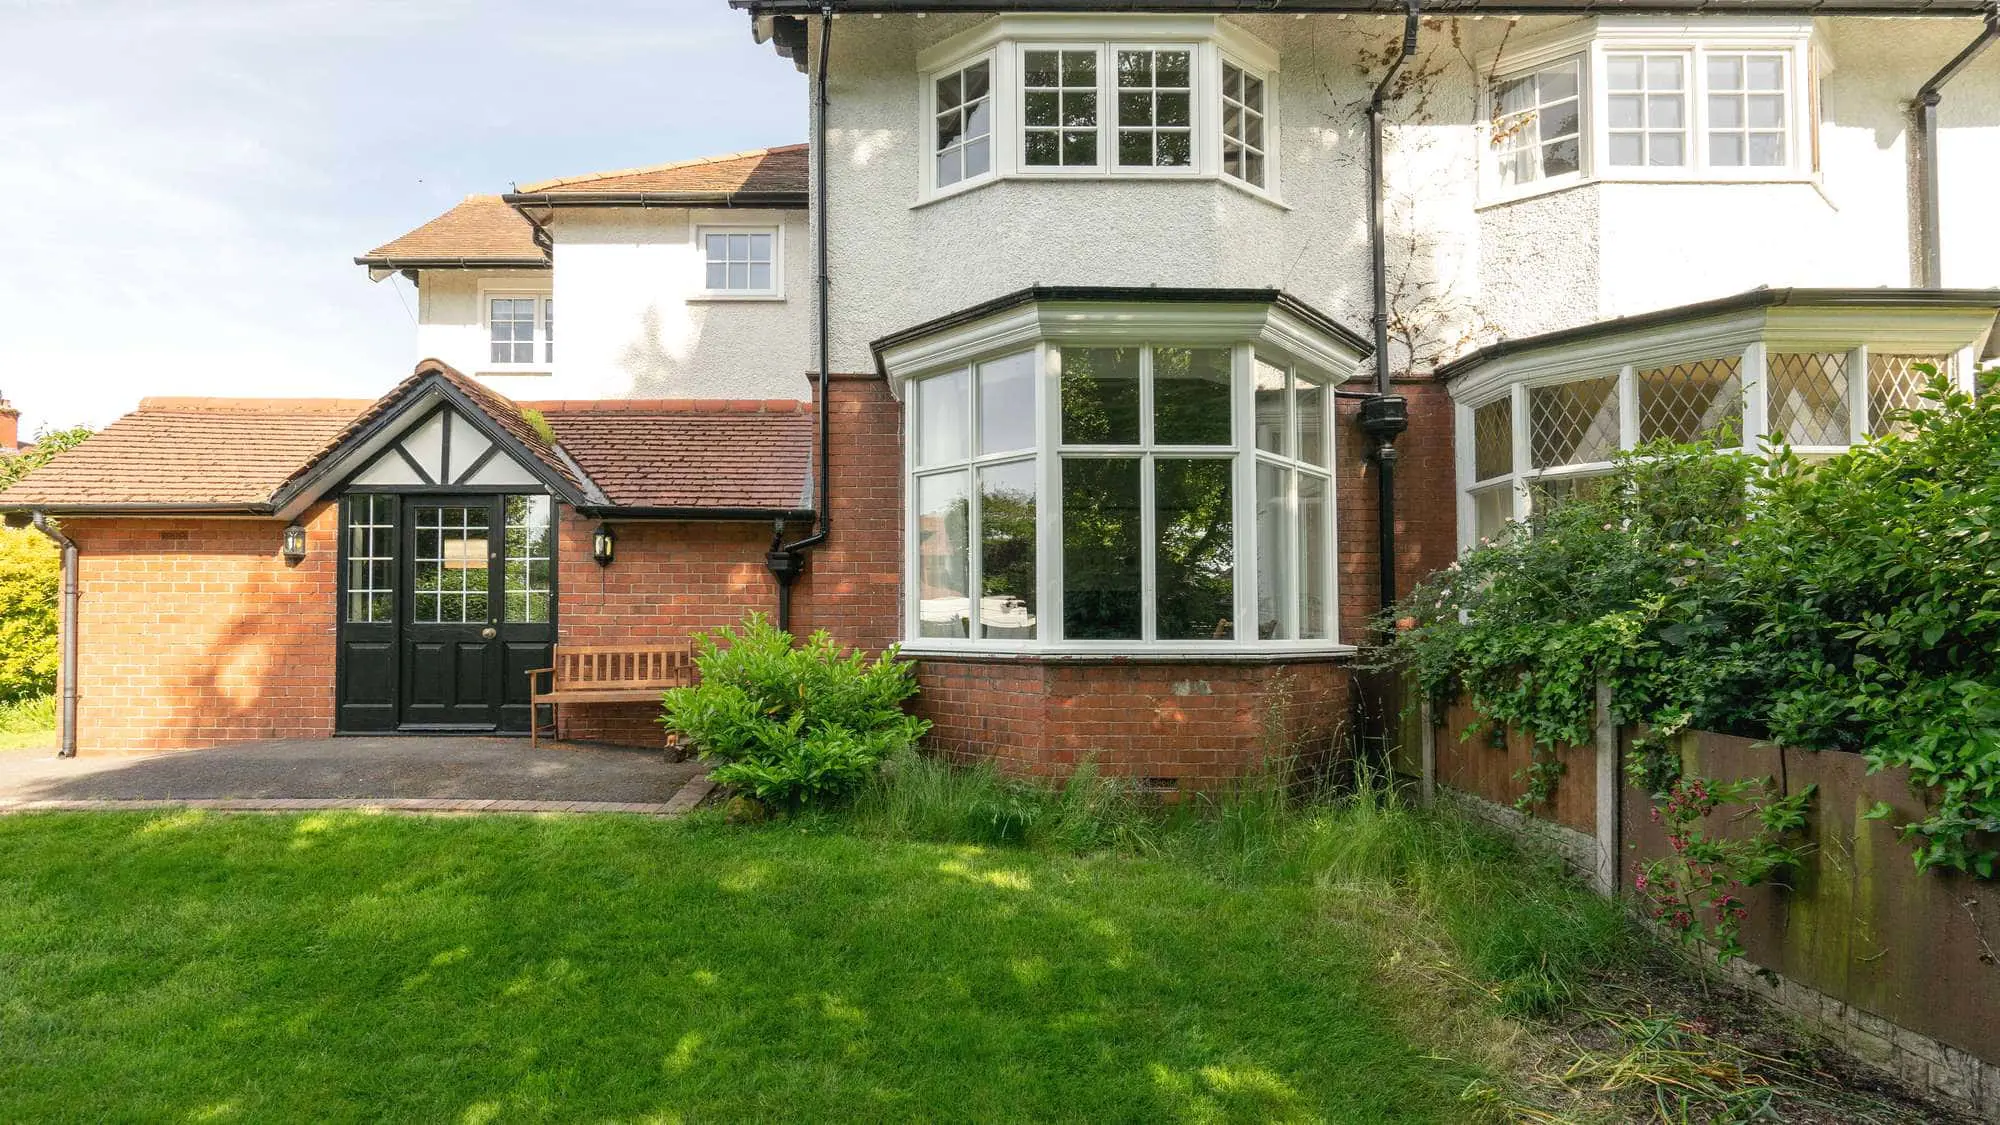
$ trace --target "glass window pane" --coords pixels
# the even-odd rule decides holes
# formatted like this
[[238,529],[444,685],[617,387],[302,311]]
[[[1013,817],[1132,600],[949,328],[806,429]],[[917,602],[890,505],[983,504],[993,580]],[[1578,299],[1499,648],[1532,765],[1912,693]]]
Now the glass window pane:
[[732,261],[728,266],[728,288],[732,290],[744,290],[749,288],[748,262]]
[[962,471],[918,478],[918,530],[919,636],[961,638],[969,636],[970,620],[968,552],[968,473]]
[[1784,152],[1783,137],[1781,133],[1752,133],[1749,139],[1749,162],[1750,166],[1765,167],[1781,166],[1784,162]]
[[1097,81],[1096,72],[1097,57],[1095,51],[1063,51],[1062,56],[1062,84],[1066,87],[1094,87]]
[[1231,460],[1160,458],[1155,461],[1157,636],[1161,639],[1225,640],[1234,638],[1233,466]]
[[1025,160],[1029,166],[1056,166],[1059,160],[1059,142],[1056,134],[1052,132],[1030,132],[1025,139]]
[[1036,465],[1032,460],[982,468],[979,473],[981,504],[981,636],[988,638],[1033,639],[1036,635]]
[[1142,637],[1140,475],[1143,463],[1135,458],[1100,459],[1067,457],[1062,460],[1063,618],[1065,637],[1076,640],[1135,639]]
[[935,83],[936,99],[936,106],[939,111],[950,109],[959,105],[962,95],[961,76],[956,73],[939,79]]
[[1060,101],[1058,93],[1051,91],[1030,91],[1025,95],[1024,110],[1025,124],[1030,126],[1053,127],[1058,123]]
[[964,96],[968,101],[985,96],[989,92],[990,76],[989,62],[981,61],[966,68],[963,72]]
[[1031,50],[1024,53],[1024,84],[1033,87],[1052,87],[1057,85],[1058,73],[1057,52],[1050,50]]
[[1331,634],[1331,604],[1327,593],[1331,576],[1331,560],[1326,541],[1331,515],[1329,489],[1327,479],[1308,473],[1300,473],[1298,477],[1299,529],[1298,623],[1301,639],[1327,639]]
[[1629,91],[1643,89],[1643,60],[1641,56],[1633,55],[1613,55],[1607,59],[1607,72],[1608,88],[1615,91]]
[[1474,522],[1475,535],[1482,541],[1490,540],[1498,536],[1514,515],[1515,487],[1510,483],[1482,490],[1473,494]]
[[1640,129],[1644,123],[1644,100],[1637,95],[1613,95],[1608,98],[1608,119],[1610,127],[1614,129]]
[[1738,357],[1728,357],[1639,372],[1639,441],[1665,439],[1680,442],[1704,440],[1731,443],[1742,437],[1742,395]]
[[1036,427],[1035,394],[1036,352],[1027,352],[980,364],[978,371],[979,417],[979,453],[988,454],[1034,448]]
[[1614,166],[1624,167],[1641,166],[1644,161],[1643,135],[1638,133],[1613,133],[1609,139],[1609,149],[1610,163]]
[[706,267],[706,288],[712,291],[722,291],[727,289],[727,268],[724,263],[717,261],[710,261]]
[[1287,408],[1287,370],[1260,358],[1255,361],[1254,375],[1256,448],[1260,450],[1284,456],[1291,456],[1290,429]]
[[1296,410],[1299,434],[1299,459],[1317,465],[1326,466],[1328,457],[1325,405],[1329,395],[1320,379],[1305,371],[1297,371]]
[[1232,419],[1230,377],[1232,355],[1227,348],[1160,347],[1153,349],[1154,442],[1164,445],[1227,445],[1232,443]]
[[1261,639],[1288,639],[1284,618],[1287,573],[1289,569],[1285,530],[1288,522],[1289,494],[1292,471],[1260,461],[1256,468],[1257,635]]
[[1081,166],[1095,164],[1097,160],[1097,139],[1095,131],[1065,132],[1062,142],[1063,164],[1067,166]]
[[1736,133],[1725,133],[1711,132],[1709,136],[1710,140],[1710,163],[1719,166],[1741,166],[1745,164],[1745,149],[1743,135]]
[[1156,137],[1156,165],[1163,167],[1186,167],[1191,165],[1191,135],[1186,132],[1163,132]]
[[1657,167],[1680,167],[1685,163],[1684,140],[1680,134],[1661,134],[1651,136],[1648,153],[1648,164]]
[[1719,90],[1743,90],[1743,61],[1740,56],[1722,55],[1710,55],[1708,59],[1709,86]]
[[1748,98],[1748,110],[1747,119],[1750,126],[1760,128],[1775,128],[1783,125],[1784,102],[1782,95],[1753,95]]
[[745,261],[750,257],[749,235],[745,234],[732,234],[727,236],[728,240],[728,257],[732,262]]
[[1748,88],[1754,90],[1779,90],[1783,88],[1784,65],[1782,57],[1774,55],[1749,56],[1747,63]]
[[1485,480],[1511,473],[1513,468],[1512,397],[1503,397],[1473,410],[1474,480]]
[[972,142],[963,148],[964,176],[968,178],[983,175],[991,169],[990,140],[981,139]]
[[1120,166],[1133,167],[1148,167],[1153,165],[1153,136],[1149,131],[1122,132],[1119,137],[1118,159]]
[[768,291],[773,288],[772,279],[772,266],[767,262],[754,262],[749,266],[748,283],[748,289],[752,291]]
[[1850,442],[1851,419],[1847,353],[1772,353],[1767,358],[1769,389],[1767,393],[1768,429],[1773,435],[1799,446],[1841,446]]
[[1646,61],[1646,85],[1649,90],[1678,90],[1682,88],[1682,77],[1683,71],[1681,57],[1671,55],[1650,55]]
[[768,234],[754,234],[749,236],[749,260],[755,263],[769,263],[772,259],[772,247],[773,237]]
[[1139,439],[1139,381],[1140,351],[1135,347],[1107,348],[1065,348],[1061,349],[1062,441],[1066,444],[1136,444]]
[[1529,388],[1529,441],[1530,463],[1535,468],[1608,461],[1618,448],[1620,437],[1618,380],[1617,376]]
[[969,455],[969,374],[964,369],[920,380],[913,386],[917,394],[918,420],[916,439],[918,466],[930,466],[966,460]]
[[1157,116],[1159,125],[1184,127],[1190,125],[1190,95],[1183,93],[1160,93],[1157,100]]

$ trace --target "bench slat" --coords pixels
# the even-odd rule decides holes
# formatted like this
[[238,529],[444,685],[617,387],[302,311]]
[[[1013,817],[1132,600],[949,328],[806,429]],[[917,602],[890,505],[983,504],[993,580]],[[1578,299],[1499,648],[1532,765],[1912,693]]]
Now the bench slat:
[[[537,706],[563,703],[632,702],[656,700],[667,689],[691,685],[696,680],[691,641],[674,645],[645,647],[555,646],[550,668],[531,672],[531,742],[541,731],[532,713]],[[535,690],[538,676],[549,676],[549,690]]]

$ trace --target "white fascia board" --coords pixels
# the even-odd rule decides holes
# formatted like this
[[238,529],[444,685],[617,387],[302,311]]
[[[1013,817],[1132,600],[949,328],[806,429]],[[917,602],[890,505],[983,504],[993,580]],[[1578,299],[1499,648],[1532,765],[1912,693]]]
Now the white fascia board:
[[1212,41],[1251,65],[1274,73],[1278,68],[1279,54],[1263,42],[1218,16],[1155,15],[1111,16],[1091,14],[1046,13],[998,16],[918,52],[916,68],[925,73],[947,68],[1007,40],[1031,40],[1037,42],[1089,42]]
[[1814,20],[1800,17],[1696,16],[1692,17],[1596,16],[1483,53],[1478,59],[1481,74],[1509,75],[1531,70],[1588,51],[1594,44],[1610,49],[1654,49],[1700,45],[1724,49],[1785,46],[1813,40]]
[[1537,385],[1600,376],[1615,376],[1625,365],[1646,369],[1743,353],[1743,349],[1762,338],[1769,309],[1757,309],[1568,344],[1556,344],[1496,359],[1449,386],[1452,400],[1476,408],[1514,384]]
[[1032,347],[1037,343],[1087,342],[1092,344],[1161,343],[1228,346],[1247,342],[1309,368],[1338,385],[1353,377],[1361,363],[1359,354],[1295,316],[1267,302],[1105,302],[1049,301],[1030,303],[885,350],[880,360],[893,392],[900,398],[904,384],[911,378]]
[[1780,307],[1769,310],[1769,323],[1763,338],[1776,351],[1844,351],[1864,344],[1871,352],[1948,355],[1968,346],[1984,347],[1994,327],[1995,310],[1974,308],[1895,309]]

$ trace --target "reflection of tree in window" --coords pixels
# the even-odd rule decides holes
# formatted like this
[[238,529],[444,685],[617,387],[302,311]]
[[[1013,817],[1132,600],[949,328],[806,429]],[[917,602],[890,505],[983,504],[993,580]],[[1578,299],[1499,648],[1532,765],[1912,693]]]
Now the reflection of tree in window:
[[1232,466],[1230,460],[1160,458],[1155,460],[1157,616],[1157,636],[1162,639],[1228,639],[1234,637],[1234,582]]
[[1065,636],[1071,639],[1137,639],[1142,636],[1141,597],[1142,529],[1140,499],[1141,461],[1136,458],[1066,458],[1062,463],[1064,580],[1063,615]]
[[1035,462],[1021,461],[981,470],[981,538],[982,634],[987,637],[1033,638],[1036,631],[1036,527]]
[[1139,439],[1139,349],[1129,348],[1065,348],[1062,352],[1062,441],[1067,444],[1135,444]]

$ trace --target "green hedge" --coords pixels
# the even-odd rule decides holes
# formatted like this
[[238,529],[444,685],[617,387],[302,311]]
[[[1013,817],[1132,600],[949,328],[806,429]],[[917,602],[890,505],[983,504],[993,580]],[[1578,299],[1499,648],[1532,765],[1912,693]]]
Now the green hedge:
[[1963,395],[1934,379],[1923,408],[1901,414],[1907,434],[1873,439],[1815,465],[1778,446],[1756,457],[1700,446],[1653,446],[1622,455],[1610,476],[1476,549],[1414,592],[1394,613],[1399,630],[1390,652],[1437,698],[1469,692],[1489,717],[1524,729],[1545,745],[1589,742],[1595,681],[1610,680],[1620,720],[1731,731],[1798,746],[1863,753],[1873,769],[1905,767],[1932,798],[1929,816],[1906,827],[1920,868],[1949,867],[1993,878],[2000,830],[2000,490],[2000,397]]

